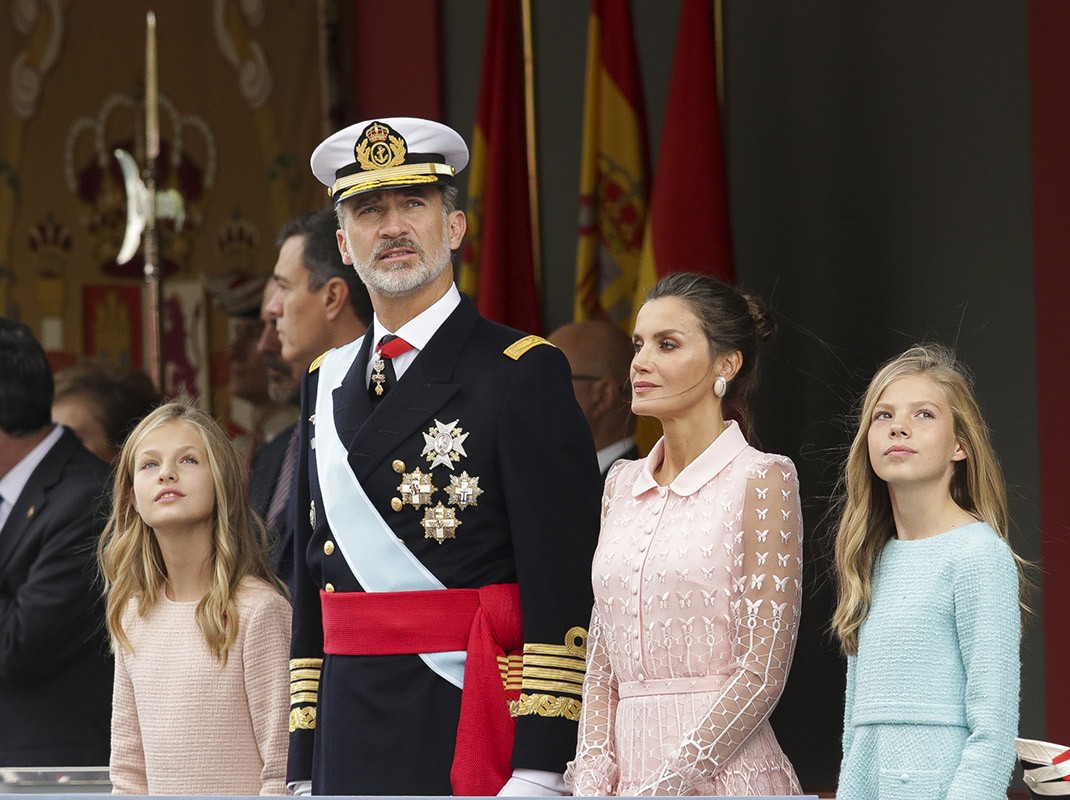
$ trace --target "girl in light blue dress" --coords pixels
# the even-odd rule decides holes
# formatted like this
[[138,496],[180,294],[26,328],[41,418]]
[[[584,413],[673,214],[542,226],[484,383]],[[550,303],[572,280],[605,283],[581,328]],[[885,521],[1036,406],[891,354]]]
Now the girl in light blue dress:
[[838,800],[1004,800],[1015,757],[1013,742],[1018,723],[1021,562],[1007,544],[1008,516],[1004,481],[967,375],[950,350],[940,345],[916,346],[885,364],[872,379],[863,401],[860,423],[845,466],[835,557],[839,597],[832,624],[848,660],[846,707]]

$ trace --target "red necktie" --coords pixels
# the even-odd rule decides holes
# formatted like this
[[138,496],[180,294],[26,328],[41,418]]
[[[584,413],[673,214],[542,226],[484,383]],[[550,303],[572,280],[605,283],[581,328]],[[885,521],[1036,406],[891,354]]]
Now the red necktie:
[[396,357],[412,349],[412,345],[403,339],[392,334],[384,335],[376,348],[371,380],[369,387],[370,396],[374,403],[381,399],[396,383],[397,379],[392,361]]

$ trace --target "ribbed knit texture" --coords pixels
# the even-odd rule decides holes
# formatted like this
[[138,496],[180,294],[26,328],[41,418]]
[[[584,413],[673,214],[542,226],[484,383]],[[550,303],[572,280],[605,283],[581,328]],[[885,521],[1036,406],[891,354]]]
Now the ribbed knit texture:
[[889,540],[878,558],[874,573],[872,607],[860,630],[857,657],[849,657],[843,755],[837,800],[926,800],[1004,800],[1015,757],[1013,742],[1018,723],[1020,622],[1018,576],[1009,546],[986,523],[975,523],[930,538],[909,541]]
[[249,795],[285,795],[285,771],[288,739],[290,607],[285,598],[261,581],[249,579],[238,589],[239,629],[225,668],[211,653],[195,618],[196,602],[176,603],[163,598],[142,618],[133,600],[124,614],[123,625],[133,645],[133,652],[117,646],[112,724],[110,773],[116,794]]

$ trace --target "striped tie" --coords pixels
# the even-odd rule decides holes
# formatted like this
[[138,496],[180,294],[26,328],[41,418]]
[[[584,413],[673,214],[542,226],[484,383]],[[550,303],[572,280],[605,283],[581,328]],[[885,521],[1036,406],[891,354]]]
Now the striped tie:
[[271,500],[267,515],[267,521],[269,532],[278,532],[283,521],[282,517],[286,510],[291,494],[295,471],[299,440],[298,427],[295,425],[290,437]]

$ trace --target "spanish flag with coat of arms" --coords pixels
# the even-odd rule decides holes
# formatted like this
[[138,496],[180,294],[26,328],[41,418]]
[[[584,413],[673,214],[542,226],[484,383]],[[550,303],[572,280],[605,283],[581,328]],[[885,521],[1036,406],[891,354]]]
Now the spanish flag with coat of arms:
[[580,188],[580,216],[574,315],[575,320],[609,320],[630,334],[636,281],[646,219],[649,169],[644,99],[628,0],[592,0],[589,25]]

